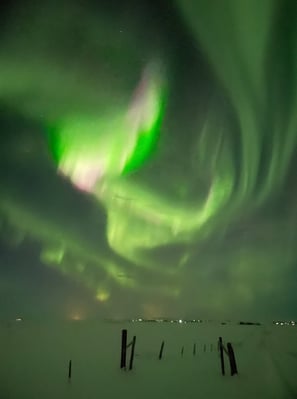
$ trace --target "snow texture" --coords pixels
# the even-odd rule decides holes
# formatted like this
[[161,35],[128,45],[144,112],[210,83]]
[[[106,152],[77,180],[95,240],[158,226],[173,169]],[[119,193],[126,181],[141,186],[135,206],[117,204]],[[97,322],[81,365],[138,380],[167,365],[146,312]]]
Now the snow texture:
[[[135,398],[149,399],[168,398],[173,399],[222,398],[239,399],[243,398],[280,399],[297,398],[297,331],[296,327],[265,325],[257,326],[239,325],[232,323],[225,325],[213,322],[197,324],[145,323],[116,323],[76,321],[77,322],[47,323],[19,322],[2,324],[0,328],[0,399],[94,399]],[[128,331],[128,343],[136,334],[136,341],[134,366],[132,371],[120,370],[121,331],[125,327]],[[222,377],[218,347],[218,336],[222,336],[224,343],[231,342],[234,349],[239,374],[231,377],[228,359],[225,355],[226,375]],[[163,339],[165,342],[163,360],[157,359]],[[68,360],[72,360],[72,377],[68,379]],[[196,343],[196,355],[192,353]],[[183,357],[180,353],[184,346]],[[130,348],[127,351],[129,361]]]

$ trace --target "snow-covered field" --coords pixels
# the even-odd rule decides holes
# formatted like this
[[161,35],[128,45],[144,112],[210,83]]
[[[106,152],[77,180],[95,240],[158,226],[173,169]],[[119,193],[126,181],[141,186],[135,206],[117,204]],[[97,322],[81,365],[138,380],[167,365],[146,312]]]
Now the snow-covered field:
[[[297,398],[297,328],[288,326],[279,327],[271,325],[254,326],[224,325],[215,322],[204,324],[135,323],[82,322],[42,323],[25,322],[1,324],[0,329],[0,399],[60,399],[77,398],[81,399],[130,398],[154,399],[163,398],[177,399],[198,398],[208,399],[215,398],[265,398],[270,399]],[[120,371],[120,355],[121,331],[124,327],[128,330],[128,342],[134,334],[137,338],[133,371]],[[239,374],[231,377],[227,358],[226,360],[226,376],[221,375],[220,362],[217,346],[218,336],[223,336],[224,343],[231,342],[234,347]],[[159,360],[158,356],[162,339],[165,343],[163,360]],[[72,379],[68,380],[68,361],[72,359]],[[193,356],[193,346],[196,342],[196,356]],[[184,345],[184,353],[181,357],[181,349]]]

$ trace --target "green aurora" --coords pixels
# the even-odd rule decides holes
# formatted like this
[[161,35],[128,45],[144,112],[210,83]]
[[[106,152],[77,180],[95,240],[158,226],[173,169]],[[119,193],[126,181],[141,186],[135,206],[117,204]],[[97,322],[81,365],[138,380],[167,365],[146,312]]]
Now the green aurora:
[[[121,296],[130,295],[138,301],[135,311],[151,316],[178,311],[188,315],[194,312],[224,314],[231,308],[233,312],[254,314],[260,301],[264,309],[275,304],[294,283],[296,264],[297,213],[296,190],[297,94],[297,5],[293,0],[212,0],[177,0],[162,7],[145,1],[138,8],[132,0],[125,3],[132,13],[125,13],[123,4],[116,11],[104,1],[101,6],[90,1],[85,7],[76,2],[46,2],[41,5],[29,2],[26,7],[17,2],[9,9],[7,22],[1,32],[0,69],[0,99],[2,103],[1,186],[0,212],[10,229],[12,240],[18,244],[28,239],[41,243],[41,262],[84,284],[93,297],[116,314]],[[172,21],[163,24],[163,16],[172,13]],[[119,305],[119,314],[126,314]]]

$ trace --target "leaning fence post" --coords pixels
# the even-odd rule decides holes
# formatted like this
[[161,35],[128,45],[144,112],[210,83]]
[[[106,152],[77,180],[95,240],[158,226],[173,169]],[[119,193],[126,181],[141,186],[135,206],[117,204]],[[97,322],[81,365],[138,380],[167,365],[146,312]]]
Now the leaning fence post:
[[134,355],[136,340],[136,336],[133,336],[131,351],[130,358],[129,366],[129,370],[132,370],[133,366]]
[[159,360],[161,360],[163,355],[164,346],[165,342],[163,340],[162,342],[159,354]]
[[232,346],[231,343],[228,342],[227,345],[229,361],[230,361],[231,376],[238,374],[236,362],[234,351]]
[[127,331],[128,330],[124,329],[122,331],[121,349],[121,357],[120,368],[126,368],[126,357],[127,339]]
[[221,370],[223,377],[225,374],[225,368],[224,361],[223,346],[222,337],[219,337],[219,341],[218,343],[220,354],[221,366]]

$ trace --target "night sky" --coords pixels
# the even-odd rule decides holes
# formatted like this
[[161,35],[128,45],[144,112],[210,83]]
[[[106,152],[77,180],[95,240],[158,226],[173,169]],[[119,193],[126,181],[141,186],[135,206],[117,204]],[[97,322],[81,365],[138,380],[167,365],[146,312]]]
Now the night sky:
[[49,0],[41,1],[2,1],[0,9],[0,318],[6,320],[20,316],[26,319],[69,319],[147,317],[185,317],[247,319],[297,318],[297,51],[297,2],[293,0],[143,0],[107,1]]

